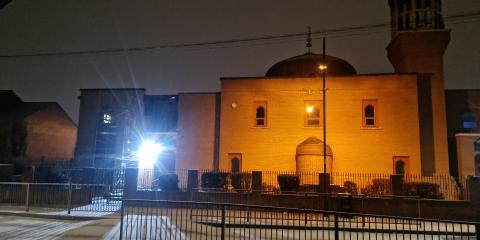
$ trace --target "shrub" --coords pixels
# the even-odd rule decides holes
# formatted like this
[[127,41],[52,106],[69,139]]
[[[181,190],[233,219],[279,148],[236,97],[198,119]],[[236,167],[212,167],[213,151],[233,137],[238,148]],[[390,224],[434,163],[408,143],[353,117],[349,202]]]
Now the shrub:
[[404,193],[407,196],[417,196],[421,198],[432,199],[443,199],[443,195],[439,190],[439,186],[438,184],[422,182],[415,182],[411,183],[404,183],[403,187]]
[[357,195],[357,187],[355,183],[350,181],[345,181],[344,184],[344,188],[345,192],[346,192],[353,195]]
[[391,193],[391,187],[390,180],[388,179],[373,179],[372,181],[372,185],[370,185],[362,189],[362,193],[367,196],[377,196],[390,195]]
[[277,176],[277,180],[280,187],[280,190],[283,192],[294,192],[298,191],[299,187],[299,178],[297,175],[293,175],[283,174]]
[[220,172],[207,172],[202,174],[201,179],[201,187],[203,188],[207,188],[226,189],[228,184],[228,178],[229,174],[228,173]]
[[252,186],[252,177],[251,173],[233,173],[230,175],[231,179],[231,183],[234,189],[237,190],[250,190]]
[[169,173],[171,174],[165,174],[159,175],[157,179],[155,181],[157,187],[163,191],[174,191],[178,190],[178,175],[174,173]]

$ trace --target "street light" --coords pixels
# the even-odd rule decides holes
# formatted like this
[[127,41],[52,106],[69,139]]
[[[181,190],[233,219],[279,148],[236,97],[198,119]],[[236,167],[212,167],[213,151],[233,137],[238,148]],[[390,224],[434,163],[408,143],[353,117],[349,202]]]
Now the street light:
[[[322,115],[323,121],[323,168],[324,172],[323,179],[324,184],[323,185],[325,193],[328,194],[329,190],[328,189],[327,183],[326,166],[326,161],[327,161],[326,157],[327,153],[326,136],[326,75],[327,67],[326,63],[325,46],[325,38],[323,38],[323,44],[322,63],[318,65],[318,69],[321,71],[322,75],[322,83],[323,111],[323,117]],[[328,204],[326,200],[329,198],[325,198],[325,210],[327,210]]]

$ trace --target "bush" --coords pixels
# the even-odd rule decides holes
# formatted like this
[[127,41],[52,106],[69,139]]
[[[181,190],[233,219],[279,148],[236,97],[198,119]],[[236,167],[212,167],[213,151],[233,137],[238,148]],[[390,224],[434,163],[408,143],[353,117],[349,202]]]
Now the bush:
[[343,186],[346,193],[352,194],[353,195],[357,195],[357,187],[355,183],[350,181],[345,181]]
[[277,180],[280,187],[280,190],[283,192],[295,192],[299,190],[299,178],[297,175],[293,175],[283,174],[277,176]]
[[251,173],[232,173],[230,177],[231,177],[231,184],[235,190],[250,190],[252,186],[252,177]]
[[228,185],[228,178],[229,174],[228,173],[220,172],[207,172],[202,174],[201,179],[201,187],[203,188],[207,188],[226,189]]
[[404,193],[404,195],[409,196],[417,196],[421,198],[432,199],[443,199],[443,195],[439,190],[439,186],[438,184],[422,182],[415,182],[413,183],[404,183],[403,187]]
[[165,174],[159,175],[157,179],[155,181],[154,185],[163,191],[177,191],[178,189],[178,175],[174,173],[170,173],[172,174]]
[[373,179],[372,181],[372,185],[367,186],[366,188],[362,189],[362,193],[367,196],[379,196],[390,195],[391,193],[391,187],[390,180],[388,179]]

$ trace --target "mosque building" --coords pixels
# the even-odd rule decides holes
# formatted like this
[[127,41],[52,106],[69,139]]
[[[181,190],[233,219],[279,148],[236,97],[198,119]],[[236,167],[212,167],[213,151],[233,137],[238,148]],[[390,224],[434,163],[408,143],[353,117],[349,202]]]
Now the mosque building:
[[[211,93],[181,93],[174,95],[146,95],[146,90],[141,88],[103,89],[82,89],[80,98],[80,114],[74,164],[78,166],[103,167],[117,167],[135,162],[133,156],[140,143],[148,140],[160,143],[163,151],[156,161],[158,166],[166,170],[179,169],[203,169],[226,170],[233,172],[259,170],[323,172],[325,155],[327,172],[345,172],[415,174],[429,175],[438,174],[449,174],[449,144],[447,140],[447,124],[443,67],[443,56],[450,39],[450,30],[444,28],[440,0],[390,0],[391,16],[391,41],[387,48],[387,56],[394,68],[394,73],[358,74],[354,66],[346,60],[329,55],[313,53],[309,35],[305,53],[278,62],[268,69],[263,77],[221,77],[221,91]],[[478,117],[472,130],[478,132]],[[325,87],[322,81],[325,74]],[[326,141],[324,150],[324,132]]]

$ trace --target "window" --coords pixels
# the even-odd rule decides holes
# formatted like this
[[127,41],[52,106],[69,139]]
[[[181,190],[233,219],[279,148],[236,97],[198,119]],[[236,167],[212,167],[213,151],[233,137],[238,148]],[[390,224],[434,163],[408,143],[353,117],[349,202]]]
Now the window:
[[229,153],[228,156],[230,163],[230,168],[231,172],[232,172],[236,173],[241,172],[242,166],[241,167],[242,159],[242,154],[240,153]]
[[320,102],[318,101],[305,101],[305,126],[310,127],[316,127],[320,126]]
[[474,142],[474,150],[480,152],[480,138],[478,139]]
[[464,113],[462,116],[462,125],[463,129],[475,129],[477,127],[476,124],[475,118],[472,113]]
[[401,175],[405,174],[405,164],[404,162],[400,160],[395,163],[395,174],[401,174]]
[[374,128],[378,126],[377,115],[377,110],[376,112],[377,104],[377,100],[363,100],[362,102],[363,116],[363,121],[362,126],[365,128]]
[[111,114],[107,113],[104,113],[103,116],[103,123],[106,124],[110,124],[112,123],[112,119]]
[[255,114],[254,125],[256,127],[266,127],[267,125],[267,102],[265,101],[255,101],[254,104],[255,108],[254,109],[254,116]]
[[235,159],[234,157],[231,161],[231,172],[237,173],[235,172],[240,172],[240,161],[239,159],[235,157]]
[[394,156],[393,159],[393,168],[394,174],[402,174],[400,175],[408,174],[409,170],[408,169],[409,157],[407,156]]

